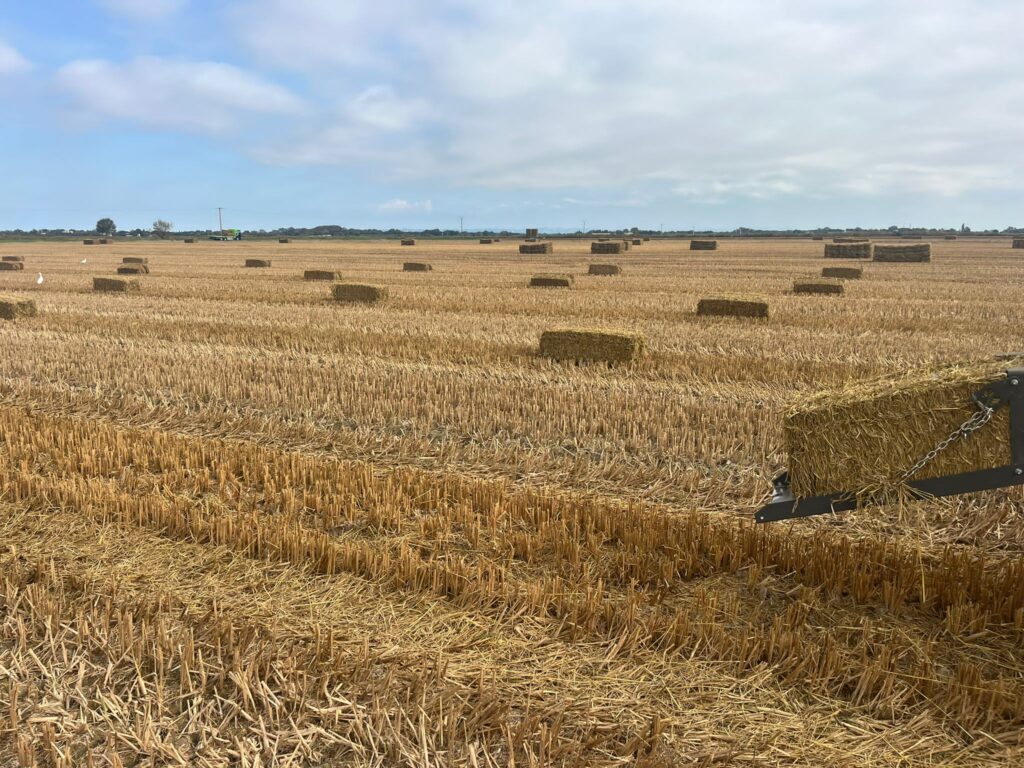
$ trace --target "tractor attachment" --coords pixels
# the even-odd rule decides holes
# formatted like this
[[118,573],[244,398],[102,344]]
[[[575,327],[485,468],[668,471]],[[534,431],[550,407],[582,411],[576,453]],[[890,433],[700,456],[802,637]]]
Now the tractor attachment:
[[[894,486],[901,488],[913,498],[942,497],[1024,484],[1024,368],[1011,368],[1002,378],[985,385],[974,393],[972,398],[977,409],[964,423],[900,476]],[[1009,428],[1010,464],[918,480],[911,479],[954,442],[969,439],[974,432],[985,427],[996,412],[1005,407],[1009,409]],[[885,494],[864,495],[856,492],[842,492],[799,498],[793,495],[788,471],[774,478],[774,497],[755,514],[755,521],[763,523],[851,510],[865,501],[884,504]]]

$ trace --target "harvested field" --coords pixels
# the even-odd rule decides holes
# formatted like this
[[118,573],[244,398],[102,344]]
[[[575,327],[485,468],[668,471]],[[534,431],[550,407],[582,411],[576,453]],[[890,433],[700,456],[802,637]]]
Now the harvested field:
[[[891,505],[756,529],[750,521],[781,468],[824,483],[881,482],[961,419],[967,374],[934,379],[935,369],[1021,348],[1015,301],[1024,267],[1005,237],[933,241],[930,268],[872,267],[852,297],[830,302],[789,293],[793,281],[821,270],[822,243],[810,239],[730,239],[723,252],[686,252],[689,241],[658,238],[633,253],[617,280],[577,279],[571,291],[527,289],[531,275],[582,273],[591,260],[589,239],[559,239],[557,253],[525,254],[463,240],[421,240],[416,258],[435,267],[428,280],[399,271],[403,251],[397,240],[198,243],[132,241],[130,252],[160,265],[141,292],[122,296],[88,290],[92,272],[112,272],[118,251],[83,254],[79,241],[6,243],[32,270],[0,272],[0,293],[37,302],[38,317],[0,324],[0,766],[346,766],[802,766],[1014,766],[1024,761],[1024,493],[1021,488]],[[644,336],[644,353],[627,365],[578,365],[538,356],[538,340],[551,329],[615,329]],[[297,279],[308,268],[344,271],[347,280],[392,293],[385,305],[333,304],[324,285]],[[753,297],[771,296],[770,320],[695,316],[700,299]],[[934,471],[998,460],[1001,447],[982,432]],[[274,259],[272,271],[239,268],[250,259]],[[881,423],[907,438],[887,442]]]
[[421,272],[432,271],[432,264],[421,262],[403,262],[403,271],[410,272]]
[[620,266],[615,264],[590,264],[588,268],[588,274],[602,276],[607,276],[620,275],[622,271]]
[[303,275],[303,279],[309,281],[336,281],[341,279],[341,273],[333,270],[326,270],[315,269],[311,270],[304,270]]
[[860,279],[863,275],[863,268],[859,267],[823,267],[820,275],[825,278],[846,279]]
[[708,316],[762,318],[768,318],[768,301],[731,297],[715,297],[713,298],[702,298],[698,303],[696,312],[697,316]]
[[539,355],[561,361],[621,363],[634,361],[643,353],[644,343],[642,335],[630,332],[589,329],[545,330],[540,339]]
[[931,262],[931,244],[913,245],[879,245],[874,246],[873,260],[877,262]]
[[717,250],[717,241],[713,240],[691,240],[688,248],[692,251],[697,250]]
[[832,243],[824,245],[824,258],[833,258],[871,259],[872,245],[869,243]]
[[841,282],[833,280],[796,280],[793,285],[793,292],[796,294],[809,294],[840,295],[844,293],[844,287]]
[[529,282],[529,287],[561,287],[568,288],[572,286],[573,280],[572,276],[561,274],[541,274],[532,276]]

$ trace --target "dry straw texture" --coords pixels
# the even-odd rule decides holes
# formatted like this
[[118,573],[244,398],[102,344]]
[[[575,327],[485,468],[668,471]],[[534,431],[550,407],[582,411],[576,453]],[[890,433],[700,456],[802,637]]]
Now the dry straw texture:
[[24,262],[24,256],[20,255],[4,255],[0,261],[7,262]]
[[689,250],[717,250],[717,241],[713,240],[691,240],[689,246]]
[[267,268],[271,267],[271,260],[267,259],[254,258],[250,258],[245,260],[244,266],[248,268]]
[[303,274],[304,280],[311,281],[333,281],[341,279],[341,273],[336,271],[312,269],[313,270],[305,270]]
[[1012,241],[1012,249],[1024,249],[1024,238],[1014,238]]
[[544,330],[540,340],[540,352],[542,356],[562,361],[580,361],[616,363],[621,362],[628,362],[638,359],[644,349],[644,340],[641,334],[622,331],[611,331],[591,329]]
[[126,275],[130,275],[149,274],[150,271],[148,265],[144,264],[127,264],[118,267],[116,271],[117,274]]
[[0,271],[20,271],[24,269],[24,263],[19,261],[0,261]]
[[571,287],[573,281],[572,277],[568,275],[549,274],[537,275],[530,278],[529,287],[562,287],[566,288]]
[[377,303],[388,299],[388,288],[380,286],[350,283],[340,283],[332,286],[332,295],[335,301],[355,303]]
[[35,300],[9,296],[0,296],[0,319],[7,320],[11,320],[23,317],[33,317],[37,316],[38,312]]
[[798,294],[842,295],[844,291],[844,287],[842,283],[837,281],[813,280],[798,280],[793,282],[793,293]]
[[863,275],[863,268],[859,267],[850,267],[841,266],[837,267],[822,267],[821,276],[825,278],[848,279],[860,279]]
[[617,242],[605,242],[600,241],[591,243],[590,252],[593,254],[617,254],[625,250],[623,243]]
[[94,291],[105,292],[137,292],[141,290],[141,285],[137,279],[125,278],[97,277],[93,277],[93,287]]
[[403,271],[412,272],[421,272],[432,271],[432,264],[421,262],[403,262]]
[[[900,376],[883,378],[813,395],[786,413],[783,426],[789,457],[789,471],[794,492],[802,496],[841,492],[870,493],[894,486],[909,469],[978,410],[971,397],[982,385],[999,378],[1014,362],[1004,360],[936,368],[915,369]],[[966,439],[955,442],[916,474],[910,481],[1009,464],[1008,410],[1004,408],[985,426]]]
[[519,254],[549,254],[553,253],[553,244],[550,242],[545,242],[543,243],[529,243],[519,245]]
[[416,246],[416,239],[402,239],[400,244],[403,246]]
[[769,310],[767,301],[754,299],[730,297],[713,297],[700,299],[697,306],[697,316],[726,316],[752,318],[768,318]]
[[838,258],[867,259],[871,258],[872,246],[870,243],[832,243],[824,245],[824,258]]
[[931,258],[931,245],[926,243],[918,245],[875,245],[873,259],[877,262],[929,262]]
[[604,276],[617,275],[621,274],[621,266],[614,264],[590,264],[588,270],[588,274],[593,275],[600,275]]

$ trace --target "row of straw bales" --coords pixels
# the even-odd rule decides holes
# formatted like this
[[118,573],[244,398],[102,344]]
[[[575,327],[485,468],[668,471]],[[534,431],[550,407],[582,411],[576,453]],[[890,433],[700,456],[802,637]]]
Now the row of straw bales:
[[872,244],[868,242],[835,242],[824,246],[824,258],[862,259],[872,259],[879,262],[929,262],[931,258],[931,243],[926,243],[909,245],[905,244]]

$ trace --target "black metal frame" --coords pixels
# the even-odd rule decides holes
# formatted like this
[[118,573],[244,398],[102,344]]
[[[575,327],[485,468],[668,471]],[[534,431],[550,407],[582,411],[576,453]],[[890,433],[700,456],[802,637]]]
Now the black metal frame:
[[[998,410],[1004,406],[1010,407],[1009,434],[1011,450],[1011,465],[919,480],[906,483],[909,495],[915,498],[941,497],[1024,484],[1024,368],[1008,369],[1004,378],[993,382],[974,393],[973,397],[980,405]],[[771,502],[760,509],[755,516],[757,523],[763,523],[844,511],[856,508],[859,502],[856,493],[845,492],[805,498],[794,498],[790,486],[788,472],[784,472],[773,480],[775,493]],[[880,497],[870,499],[875,503],[884,503],[885,499]]]

